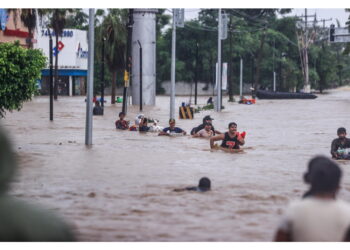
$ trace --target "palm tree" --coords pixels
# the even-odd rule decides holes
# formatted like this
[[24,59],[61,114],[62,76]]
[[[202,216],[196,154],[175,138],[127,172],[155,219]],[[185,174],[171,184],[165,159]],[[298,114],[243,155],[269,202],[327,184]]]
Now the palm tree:
[[[73,9],[44,9],[43,12],[49,16],[50,22],[49,26],[54,30],[55,36],[56,48],[58,48],[58,37],[61,36],[65,27],[66,23],[67,14],[72,13],[73,13]],[[55,56],[55,61],[54,76],[55,74],[54,81],[54,99],[57,100],[58,79],[58,51]]]
[[16,26],[18,21],[18,16],[20,16],[20,19],[24,26],[27,27],[29,35],[28,46],[29,48],[33,48],[33,41],[32,43],[33,34],[36,28],[37,22],[37,13],[41,18],[43,14],[43,12],[39,9],[8,9],[9,13],[13,12],[13,20]]
[[127,21],[127,9],[108,9],[109,12],[102,24],[101,31],[106,37],[106,46],[105,50],[106,62],[109,69],[112,74],[112,83],[111,104],[115,103],[115,95],[116,85],[117,71],[124,68],[125,59],[126,39],[126,30],[125,25]]

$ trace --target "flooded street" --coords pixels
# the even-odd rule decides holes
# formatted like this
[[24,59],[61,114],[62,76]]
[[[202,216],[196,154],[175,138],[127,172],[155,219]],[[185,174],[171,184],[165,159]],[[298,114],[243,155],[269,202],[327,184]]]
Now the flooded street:
[[[7,113],[2,123],[9,133],[19,157],[20,168],[11,188],[11,195],[42,205],[58,213],[75,226],[79,241],[271,241],[283,211],[290,200],[300,197],[307,188],[302,179],[308,160],[317,153],[329,156],[331,142],[336,136],[337,128],[343,126],[350,130],[349,112],[350,98],[350,87],[344,87],[312,100],[258,100],[254,106],[227,102],[227,96],[223,101],[223,112],[203,111],[196,113],[193,120],[177,120],[176,126],[183,128],[189,133],[192,127],[199,125],[205,115],[211,115],[215,129],[225,132],[230,121],[238,123],[238,132],[247,131],[245,147],[253,147],[240,154],[232,154],[221,151],[210,152],[209,140],[187,137],[163,137],[153,133],[142,134],[129,131],[116,131],[114,123],[123,104],[111,105],[108,97],[103,117],[93,117],[93,145],[90,149],[85,146],[85,97],[60,97],[54,104],[54,122],[49,122],[49,96],[37,97],[25,104],[20,112]],[[167,126],[169,115],[169,97],[157,97],[155,107],[144,107],[143,115],[161,120],[159,126]],[[206,193],[184,192],[172,192],[174,188],[196,185],[203,175],[212,180],[212,191]],[[342,163],[343,175],[340,197],[350,202],[350,164]],[[136,106],[128,109],[127,119],[133,123],[140,107]],[[181,102],[188,102],[189,97],[176,97],[176,107],[180,106]],[[208,97],[199,97],[199,104],[204,105]]]

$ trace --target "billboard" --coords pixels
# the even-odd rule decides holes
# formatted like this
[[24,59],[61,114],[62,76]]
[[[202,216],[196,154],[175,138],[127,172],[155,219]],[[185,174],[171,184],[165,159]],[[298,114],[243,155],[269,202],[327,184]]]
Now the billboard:
[[58,53],[58,69],[70,69],[87,70],[88,47],[87,38],[87,31],[80,30],[74,29],[65,29],[62,34],[63,35],[58,37],[59,42],[56,48],[56,35],[53,30],[43,29],[39,29],[36,34],[36,38],[37,42],[34,46],[38,49],[42,49],[46,57],[49,58],[49,42],[50,32],[52,37],[53,43],[53,60],[55,63],[55,57]]

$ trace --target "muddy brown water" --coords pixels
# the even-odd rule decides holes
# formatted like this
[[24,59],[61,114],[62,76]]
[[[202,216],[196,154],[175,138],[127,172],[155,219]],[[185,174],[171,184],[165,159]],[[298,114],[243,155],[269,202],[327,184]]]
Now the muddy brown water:
[[[221,113],[206,111],[196,114],[193,120],[177,120],[177,125],[189,132],[191,128],[201,123],[203,116],[210,114],[214,119],[213,124],[217,130],[225,131],[229,122],[234,121],[238,124],[238,131],[247,131],[246,146],[251,147],[242,154],[231,154],[220,151],[209,152],[209,140],[187,137],[158,137],[155,133],[142,134],[138,132],[116,131],[114,125],[117,115],[121,110],[121,104],[110,105],[109,100],[105,107],[105,116],[93,118],[93,147],[85,147],[85,106],[84,97],[60,97],[54,104],[54,122],[49,121],[49,97],[37,97],[26,103],[20,112],[8,113],[2,123],[10,135],[19,158],[20,167],[10,192],[14,196],[46,207],[58,213],[73,225],[80,241],[271,241],[283,211],[288,202],[301,196],[307,187],[302,181],[308,160],[316,154],[329,155],[331,140],[336,137],[336,129],[342,125],[350,130],[349,114],[350,86],[332,91],[313,100],[258,100],[255,105],[243,105],[222,100],[225,107]],[[144,108],[143,114],[160,120],[160,126],[166,126],[169,115],[169,97],[157,97],[157,106]],[[205,193],[183,192],[172,192],[172,189],[193,185],[204,175],[212,180],[212,191]],[[340,197],[350,202],[350,164],[341,163],[344,174]],[[139,112],[137,106],[129,108],[127,117],[132,123]],[[190,97],[176,97],[177,106]],[[199,104],[205,104],[207,97],[199,97]]]

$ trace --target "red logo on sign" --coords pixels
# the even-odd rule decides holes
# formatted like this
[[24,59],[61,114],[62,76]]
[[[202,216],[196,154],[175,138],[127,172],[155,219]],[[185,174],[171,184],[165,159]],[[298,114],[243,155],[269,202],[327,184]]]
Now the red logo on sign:
[[60,51],[64,48],[64,44],[60,41],[58,43],[58,50]]

